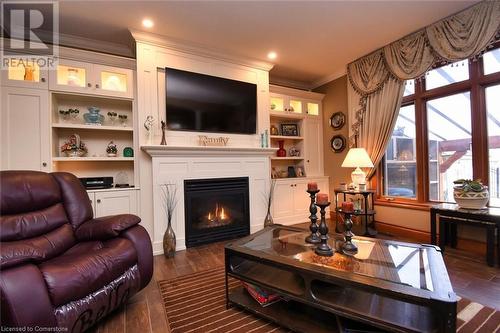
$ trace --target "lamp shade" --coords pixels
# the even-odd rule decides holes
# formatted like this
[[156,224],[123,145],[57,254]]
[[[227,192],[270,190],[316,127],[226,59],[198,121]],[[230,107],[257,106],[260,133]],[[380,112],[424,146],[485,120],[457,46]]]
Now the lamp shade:
[[374,167],[374,166],[368,154],[364,148],[351,148],[342,164],[342,167],[351,167],[355,168],[360,167]]

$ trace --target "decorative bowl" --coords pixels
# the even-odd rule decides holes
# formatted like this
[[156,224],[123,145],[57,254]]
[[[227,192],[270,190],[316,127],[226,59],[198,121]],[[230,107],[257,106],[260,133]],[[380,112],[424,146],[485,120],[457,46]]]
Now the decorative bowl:
[[481,209],[485,208],[489,200],[489,193],[486,187],[483,191],[479,192],[470,191],[468,192],[459,191],[455,190],[454,193],[454,198],[456,202],[461,208],[468,209]]
[[104,116],[99,113],[100,109],[96,107],[88,107],[89,112],[84,114],[83,117],[85,121],[86,124],[98,125],[102,125],[102,124],[104,120]]

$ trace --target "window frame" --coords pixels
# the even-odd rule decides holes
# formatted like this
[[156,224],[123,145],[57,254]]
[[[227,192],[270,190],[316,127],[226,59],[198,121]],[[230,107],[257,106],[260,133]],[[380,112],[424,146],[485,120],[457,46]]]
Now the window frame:
[[[430,100],[470,91],[471,109],[472,149],[473,159],[473,173],[474,179],[482,179],[483,183],[489,184],[489,160],[486,101],[485,91],[487,87],[500,84],[500,72],[484,75],[483,70],[483,57],[475,61],[469,61],[469,79],[429,90],[425,89],[425,77],[414,81],[415,89],[414,94],[403,97],[401,107],[411,104],[415,104],[415,114],[416,142],[421,143],[416,145],[417,187],[417,193],[416,198],[393,197],[384,195],[383,165],[385,156],[377,167],[376,176],[372,178],[372,186],[378,190],[375,204],[427,210],[431,206],[440,202],[429,200],[429,183],[428,138],[426,102]],[[489,51],[500,48],[500,42],[498,42]]]

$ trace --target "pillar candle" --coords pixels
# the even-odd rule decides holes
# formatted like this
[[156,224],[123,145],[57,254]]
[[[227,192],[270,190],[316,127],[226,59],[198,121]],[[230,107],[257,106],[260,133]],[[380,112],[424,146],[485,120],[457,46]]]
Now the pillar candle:
[[309,182],[307,185],[308,191],[317,191],[318,189],[317,183],[315,182]]
[[318,193],[316,197],[316,203],[319,204],[327,204],[329,201],[328,194],[324,193]]
[[352,202],[343,202],[342,205],[342,211],[346,213],[352,213],[354,210],[354,203]]

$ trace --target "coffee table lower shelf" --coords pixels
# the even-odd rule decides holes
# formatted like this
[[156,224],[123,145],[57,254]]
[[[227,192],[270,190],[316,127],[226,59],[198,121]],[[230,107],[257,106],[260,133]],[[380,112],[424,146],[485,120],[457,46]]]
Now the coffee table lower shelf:
[[254,300],[242,286],[231,290],[229,294],[229,303],[274,322],[295,332],[306,333],[316,332],[319,333],[327,333],[338,332],[338,325],[337,316],[328,312],[310,307],[306,305],[291,300],[287,301],[283,300],[263,307]]

